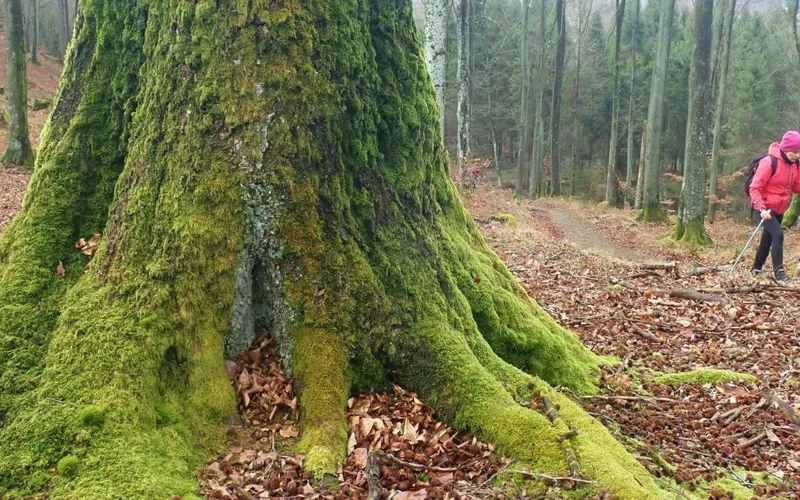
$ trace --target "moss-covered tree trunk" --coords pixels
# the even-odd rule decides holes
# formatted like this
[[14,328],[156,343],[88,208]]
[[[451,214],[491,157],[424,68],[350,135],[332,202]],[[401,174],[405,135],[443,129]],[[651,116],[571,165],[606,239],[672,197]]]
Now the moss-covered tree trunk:
[[[607,431],[552,385],[592,392],[600,360],[535,304],[483,240],[449,179],[432,84],[412,20],[410,2],[391,0],[253,2],[153,0],[132,4],[126,0],[82,1],[64,73],[24,205],[0,242],[0,495],[9,498],[45,491],[51,499],[193,497],[197,467],[220,449],[227,421],[237,409],[222,361],[247,347],[261,328],[269,330],[300,393],[305,467],[318,474],[333,472],[346,453],[346,400],[353,391],[370,391],[394,382],[414,390],[453,426],[470,429],[539,472],[567,472],[566,447],[572,448],[584,471],[622,499],[670,498]],[[541,413],[519,405],[535,390],[554,399],[561,417],[554,425]],[[72,243],[99,232],[103,239],[90,265]],[[571,425],[579,432],[562,442]]]
[[661,143],[663,127],[665,86],[667,74],[675,0],[664,0],[661,5],[655,65],[653,71],[647,122],[649,127],[645,151],[646,159],[644,166],[644,179],[642,209],[639,219],[645,221],[666,221],[668,217],[660,205],[659,195],[661,151]]
[[684,174],[682,197],[682,209],[673,235],[675,239],[694,245],[706,245],[712,243],[704,226],[705,212],[706,166],[711,134],[711,91],[712,87],[710,67],[711,61],[711,49],[713,34],[713,0],[697,0],[695,4],[694,23],[694,32],[695,46],[692,58],[690,76],[690,99],[687,122]]
[[615,204],[617,196],[617,168],[618,136],[620,109],[620,57],[622,33],[626,0],[616,0],[615,28],[615,39],[612,81],[612,117],[607,167],[605,201],[611,204]]
[[27,91],[26,54],[23,30],[24,20],[21,4],[21,0],[6,0],[6,26],[7,64],[6,73],[7,77],[9,122],[8,133],[8,143],[0,162],[29,167],[33,166],[34,156],[29,136],[29,131],[27,115]]

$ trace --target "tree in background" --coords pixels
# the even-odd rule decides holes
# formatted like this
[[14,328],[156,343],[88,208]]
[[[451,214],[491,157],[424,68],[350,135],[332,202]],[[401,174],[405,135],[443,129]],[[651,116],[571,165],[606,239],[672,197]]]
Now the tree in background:
[[[798,24],[797,19],[800,8],[800,0],[789,0],[789,15],[795,47],[795,52],[800,62],[800,35],[798,35]],[[797,223],[800,213],[800,195],[793,194],[791,203],[789,208],[785,214],[782,223],[784,227],[789,228],[794,227]]]
[[706,161],[710,140],[712,79],[711,78],[711,50],[713,34],[713,12],[714,0],[695,0],[694,33],[695,44],[692,60],[689,87],[689,110],[687,122],[685,162],[682,197],[683,207],[674,232],[674,238],[694,245],[706,245],[712,243],[704,226],[705,213]]
[[530,170],[529,197],[533,199],[545,195],[545,180],[542,174],[542,166],[545,154],[546,145],[544,127],[545,118],[544,103],[544,97],[546,85],[545,74],[546,49],[547,43],[546,20],[547,13],[546,6],[546,0],[540,0],[539,7],[538,69],[536,81],[537,99],[535,111],[533,152]]
[[529,132],[531,118],[529,110],[529,86],[530,78],[528,46],[529,18],[530,0],[523,0],[523,19],[521,31],[521,44],[520,48],[522,64],[521,98],[520,115],[521,133],[515,190],[515,195],[519,197],[524,195],[525,183],[529,166]]
[[713,140],[711,162],[709,197],[709,208],[708,219],[712,224],[715,220],[718,203],[718,179],[721,166],[720,163],[722,136],[722,125],[724,113],[724,106],[727,87],[727,81],[733,35],[733,25],[735,17],[736,0],[724,0],[724,6],[722,18],[722,24],[723,30],[718,51],[721,51],[720,62],[720,69],[717,78],[716,104],[715,106]]
[[457,112],[458,122],[457,145],[457,170],[459,183],[463,175],[462,159],[471,156],[470,110],[469,106],[471,101],[470,92],[470,79],[469,70],[471,57],[469,52],[471,36],[470,34],[472,18],[471,11],[471,0],[459,0],[458,25],[458,98],[458,105]]
[[34,156],[30,140],[27,113],[27,88],[26,55],[23,29],[24,19],[20,0],[6,0],[6,24],[7,64],[8,112],[9,117],[8,136],[8,143],[0,162],[33,168]]
[[667,73],[675,0],[664,0],[661,5],[662,9],[660,15],[656,61],[653,72],[647,122],[649,126],[646,148],[645,176],[643,190],[642,211],[638,219],[645,221],[655,221],[662,222],[668,220],[660,205],[659,188],[661,150],[664,110],[664,96]]
[[32,24],[30,28],[31,34],[31,64],[39,64],[38,58],[39,46],[39,0],[31,0],[32,10]]
[[426,36],[425,51],[427,66],[432,79],[436,97],[436,101],[439,106],[440,114],[440,126],[442,137],[444,133],[445,107],[444,93],[446,74],[446,40],[449,3],[444,0],[427,0],[425,4],[425,32]]
[[550,149],[551,157],[551,186],[550,191],[552,195],[557,196],[561,194],[561,150],[560,133],[561,111],[561,93],[564,74],[564,65],[566,42],[565,0],[556,0],[556,19],[557,37],[552,94],[551,117],[550,125],[551,143]]
[[617,187],[617,171],[618,137],[620,101],[620,56],[623,24],[626,4],[625,0],[616,0],[615,23],[615,40],[613,61],[612,92],[612,116],[607,169],[605,201],[611,204],[616,201]]
[[633,25],[631,41],[631,68],[628,115],[627,125],[626,170],[624,200],[624,207],[628,207],[631,195],[635,190],[635,186],[633,186],[633,175],[635,164],[634,136],[635,128],[634,112],[636,99],[636,63],[637,41],[639,28],[640,4],[640,0],[634,0]]

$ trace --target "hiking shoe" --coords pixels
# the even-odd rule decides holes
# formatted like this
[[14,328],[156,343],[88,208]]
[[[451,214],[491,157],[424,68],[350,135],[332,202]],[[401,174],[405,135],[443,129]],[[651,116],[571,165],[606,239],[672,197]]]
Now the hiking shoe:
[[750,270],[751,277],[755,278],[759,278],[763,270],[754,268]]
[[788,284],[790,281],[785,269],[782,267],[774,270],[774,279],[776,283],[783,285]]

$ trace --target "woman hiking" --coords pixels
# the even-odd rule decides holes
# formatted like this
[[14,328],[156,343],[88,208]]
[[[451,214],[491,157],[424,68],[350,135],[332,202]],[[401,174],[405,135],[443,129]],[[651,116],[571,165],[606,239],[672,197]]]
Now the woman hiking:
[[783,284],[789,281],[783,262],[783,252],[784,232],[781,226],[783,215],[789,206],[792,193],[800,193],[800,167],[797,162],[800,158],[800,132],[788,131],[784,135],[780,143],[772,143],[768,150],[768,155],[761,159],[752,180],[749,190],[754,216],[758,214],[763,221],[764,228],[751,272],[752,276],[758,276],[771,250],[773,269],[773,277],[776,282]]

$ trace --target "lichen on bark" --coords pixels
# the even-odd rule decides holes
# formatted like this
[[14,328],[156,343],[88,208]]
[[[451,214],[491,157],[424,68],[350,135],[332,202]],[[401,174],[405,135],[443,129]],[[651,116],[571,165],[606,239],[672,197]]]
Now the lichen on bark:
[[[236,400],[222,364],[262,327],[269,329],[300,392],[305,467],[319,475],[334,471],[346,450],[345,401],[351,392],[379,389],[391,381],[415,391],[453,426],[475,432],[537,471],[555,473],[568,470],[561,439],[570,425],[580,432],[570,440],[583,470],[621,498],[669,498],[639,463],[573,401],[551,387],[558,384],[582,392],[595,391],[601,360],[534,303],[482,238],[449,179],[434,94],[408,3],[393,0],[287,1],[282,3],[157,0],[88,0],[82,3],[54,110],[42,140],[42,152],[23,208],[0,242],[0,466],[0,493],[10,499],[47,490],[52,499],[192,497],[198,467],[219,448]],[[543,414],[520,406],[537,390],[559,404],[561,420],[553,425]],[[84,257],[71,246],[76,239],[98,231],[104,238],[86,274]],[[54,273],[60,260],[68,270],[63,280]]]

